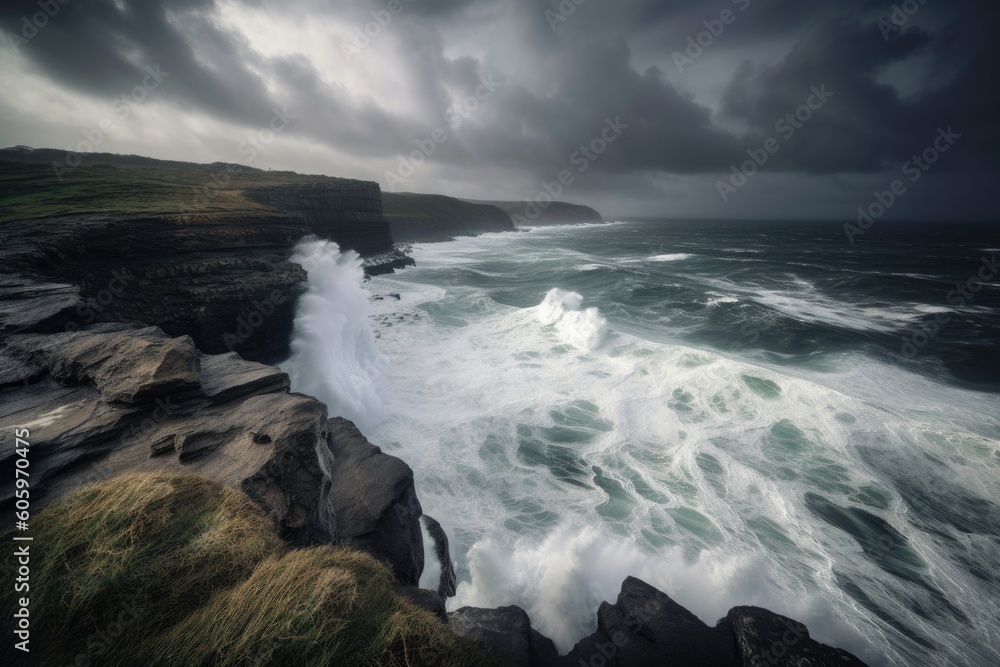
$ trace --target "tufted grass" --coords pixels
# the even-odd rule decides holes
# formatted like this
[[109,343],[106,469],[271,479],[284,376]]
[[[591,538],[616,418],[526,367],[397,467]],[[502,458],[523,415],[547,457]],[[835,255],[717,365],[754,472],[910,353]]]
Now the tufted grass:
[[[33,516],[31,556],[31,661],[40,665],[147,665],[154,666],[303,665],[330,666],[496,665],[470,643],[452,634],[435,616],[396,595],[390,570],[365,554],[328,546],[291,550],[273,533],[265,514],[242,493],[197,476],[131,474],[87,488]],[[4,595],[3,615],[11,619],[13,598]]]

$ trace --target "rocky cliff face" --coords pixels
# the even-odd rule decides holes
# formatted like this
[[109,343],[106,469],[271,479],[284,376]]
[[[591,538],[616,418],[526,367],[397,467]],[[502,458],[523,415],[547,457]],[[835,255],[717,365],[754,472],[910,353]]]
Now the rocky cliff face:
[[429,195],[409,193],[382,193],[385,214],[390,223],[393,237],[397,242],[430,242],[447,241],[455,237],[514,230],[515,226],[508,215],[498,207],[486,204],[473,203],[441,195]]
[[318,183],[251,188],[244,191],[244,195],[251,200],[266,206],[301,217],[312,232],[320,237],[335,240],[341,247],[357,250],[362,256],[387,251],[393,242],[389,224],[383,216],[382,192],[376,182],[346,181],[342,183]]
[[190,335],[200,351],[211,354],[235,351],[248,359],[272,363],[287,357],[296,300],[305,287],[306,271],[289,260],[296,242],[312,233],[379,259],[365,265],[370,274],[389,272],[413,262],[393,248],[388,226],[381,213],[381,195],[376,183],[338,182],[261,188],[255,195],[283,212],[245,211],[180,216],[80,215],[6,222],[0,232],[0,259],[6,271],[0,290],[0,333],[72,331],[95,322],[133,322],[157,326],[172,336]]

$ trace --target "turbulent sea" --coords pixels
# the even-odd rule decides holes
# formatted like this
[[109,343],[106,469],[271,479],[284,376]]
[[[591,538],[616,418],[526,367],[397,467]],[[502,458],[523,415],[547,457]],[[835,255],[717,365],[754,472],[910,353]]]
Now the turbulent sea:
[[[460,587],[449,608],[519,604],[563,652],[595,628],[599,602],[614,601],[624,577],[634,574],[668,593],[711,625],[733,605],[759,605],[804,622],[815,639],[851,650],[871,665],[1000,665],[1000,277],[990,263],[1000,252],[1000,227],[880,223],[850,244],[841,226],[823,223],[644,222],[542,228],[413,247],[417,267],[361,285],[358,260],[318,241],[300,251],[310,270],[311,290],[300,305],[290,369],[296,389],[319,395],[337,412],[357,421],[370,440],[412,465],[424,511],[440,521],[450,536]],[[424,584],[433,588],[439,571],[429,552]]]

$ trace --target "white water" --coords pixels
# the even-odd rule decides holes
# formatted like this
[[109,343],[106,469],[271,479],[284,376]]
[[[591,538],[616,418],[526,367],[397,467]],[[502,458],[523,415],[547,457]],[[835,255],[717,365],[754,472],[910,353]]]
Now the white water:
[[[906,517],[912,513],[891,483],[859,457],[859,444],[918,485],[967,490],[986,499],[999,496],[997,442],[966,427],[995,412],[996,402],[975,393],[941,386],[898,369],[846,356],[831,359],[820,383],[807,369],[793,374],[686,347],[644,340],[613,331],[597,308],[584,309],[585,296],[557,289],[540,290],[536,307],[519,309],[499,304],[474,287],[421,285],[421,273],[458,266],[472,268],[486,255],[517,249],[518,234],[416,248],[418,267],[399,278],[375,278],[368,289],[372,294],[400,293],[402,300],[375,302],[370,311],[377,328],[377,349],[391,362],[383,366],[373,344],[357,260],[313,243],[302,254],[316,262],[296,323],[295,355],[289,364],[298,390],[326,394],[332,412],[363,422],[369,439],[413,466],[424,511],[440,520],[450,537],[461,584],[449,606],[524,606],[537,629],[553,638],[563,653],[593,629],[600,601],[614,601],[623,579],[633,574],[664,590],[711,625],[734,605],[755,604],[803,621],[816,639],[849,649],[872,664],[914,664],[893,649],[868,613],[838,587],[833,569],[849,573],[881,607],[932,637],[945,656],[978,655],[989,665],[988,645],[1000,645],[994,619],[1000,616],[997,599],[946,556],[934,535],[914,529]],[[915,602],[933,610],[924,593],[878,569],[853,540],[809,512],[802,500],[808,490],[846,507],[862,496],[884,498],[887,516],[927,566],[928,575],[971,620],[961,625],[935,614],[926,620],[911,613]],[[964,537],[973,553],[989,554],[989,538]]]
[[539,321],[546,325],[554,325],[562,340],[584,350],[595,350],[602,345],[607,335],[608,324],[597,308],[581,309],[583,298],[580,294],[555,288],[548,292],[543,302],[538,306],[537,315]]
[[331,416],[343,416],[353,421],[362,429],[369,428],[384,418],[385,412],[380,394],[380,382],[384,360],[375,346],[375,339],[369,322],[370,298],[362,285],[364,276],[360,257],[353,251],[341,252],[336,243],[309,238],[298,246],[292,260],[305,268],[309,275],[308,291],[301,297],[297,307],[290,359],[281,366],[290,375],[292,390],[316,397],[328,406]]

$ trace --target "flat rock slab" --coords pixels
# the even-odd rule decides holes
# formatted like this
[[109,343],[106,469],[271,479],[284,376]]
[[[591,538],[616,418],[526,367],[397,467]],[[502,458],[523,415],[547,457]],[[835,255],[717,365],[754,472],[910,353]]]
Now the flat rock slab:
[[215,403],[221,403],[238,396],[277,392],[287,390],[290,385],[289,375],[274,367],[244,360],[238,354],[232,352],[227,354],[215,355],[199,355],[201,364],[201,393]]
[[136,404],[174,392],[195,389],[201,386],[199,359],[191,339],[186,337],[174,339],[157,337],[146,329],[132,332],[107,333],[84,331],[48,335],[30,334],[13,336],[7,342],[8,350],[20,354],[22,358],[45,367],[53,378],[64,383],[91,383],[107,400]]

